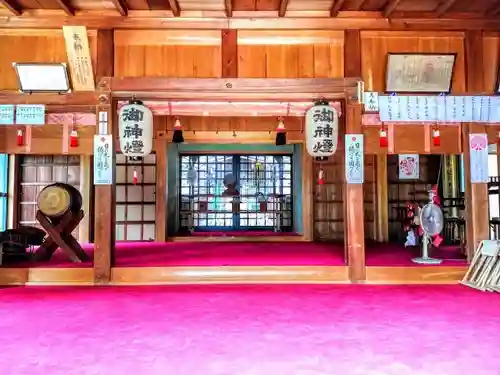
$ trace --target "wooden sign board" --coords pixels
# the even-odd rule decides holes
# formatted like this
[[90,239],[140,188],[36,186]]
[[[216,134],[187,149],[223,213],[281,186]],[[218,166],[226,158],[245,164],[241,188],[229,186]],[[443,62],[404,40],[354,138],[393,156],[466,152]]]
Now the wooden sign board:
[[63,26],[63,31],[69,68],[71,76],[71,80],[74,91],[95,91],[95,82],[94,78],[87,32],[86,27],[82,26]]

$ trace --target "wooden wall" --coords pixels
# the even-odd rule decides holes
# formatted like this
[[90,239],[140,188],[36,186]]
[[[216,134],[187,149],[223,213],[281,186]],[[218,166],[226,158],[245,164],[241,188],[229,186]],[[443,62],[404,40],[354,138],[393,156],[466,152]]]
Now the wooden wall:
[[[0,90],[18,90],[18,85],[16,75],[12,65],[13,62],[24,63],[60,63],[67,62],[67,58],[62,30],[30,30],[0,29]],[[97,53],[96,30],[88,30],[91,59],[95,64]]]
[[[344,66],[350,62],[344,60],[344,31],[318,30],[241,30],[236,33],[229,47],[225,45],[224,32],[217,30],[114,30],[114,76],[285,78],[329,77],[335,78],[344,76]],[[466,33],[445,31],[362,31],[360,35],[362,74],[366,91],[385,91],[386,53],[420,52],[425,53],[457,53],[452,91],[456,94],[467,93]],[[17,90],[17,84],[11,62],[65,62],[66,56],[62,30],[0,30],[0,90]],[[339,150],[329,163],[321,166],[326,174],[328,185],[320,188],[317,184],[317,174],[321,165],[314,165],[315,234],[317,238],[340,239],[344,230],[342,206],[343,149],[341,141]],[[275,119],[205,118],[184,118],[183,123],[187,132],[186,138],[194,141],[198,139],[226,142],[233,141],[231,137],[214,136],[216,130],[230,132],[234,130],[242,133],[241,137],[251,137],[258,131],[264,139],[258,140],[271,142],[274,136],[266,134],[275,128]],[[432,128],[418,125],[393,128],[394,153],[425,153],[425,141],[430,139]],[[484,90],[490,93],[496,84],[500,50],[500,35],[496,33],[485,33],[482,38]],[[366,236],[374,239],[377,225],[373,223],[377,198],[377,168],[373,158],[366,157],[366,170],[365,199]],[[57,124],[34,129],[31,153],[39,154],[62,153],[61,143],[63,128]],[[441,147],[431,146],[427,153],[459,154],[462,150],[461,131],[458,127],[441,127]],[[370,154],[385,154],[389,151],[379,147],[378,126],[366,126],[364,130],[366,152]],[[91,141],[94,127],[82,127],[79,133],[81,146],[77,149],[68,149],[70,154],[92,154]],[[4,152],[23,153],[25,149],[15,146],[16,128],[0,129],[0,136],[6,140]],[[286,128],[293,131],[288,138],[300,141],[303,122],[290,118]],[[97,61],[97,30],[88,30],[92,60]],[[231,73],[226,72],[226,55],[228,51],[236,56]],[[498,130],[491,128],[490,141],[496,142]],[[170,122],[162,121],[162,130],[172,128]]]

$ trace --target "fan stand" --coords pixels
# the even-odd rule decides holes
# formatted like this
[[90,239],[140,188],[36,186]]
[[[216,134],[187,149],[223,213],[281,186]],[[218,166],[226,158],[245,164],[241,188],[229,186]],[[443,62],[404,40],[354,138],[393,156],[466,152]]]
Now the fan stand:
[[429,257],[429,245],[432,239],[425,232],[422,238],[422,255],[421,257],[413,258],[412,261],[417,264],[437,265],[442,263],[442,260],[440,259]]
[[[424,228],[422,224],[423,221],[421,217],[422,213],[426,206],[424,206],[420,214],[420,223],[421,227],[424,231],[422,238],[422,257],[413,258],[412,261],[417,264],[435,265],[443,263],[441,259],[429,257],[429,247],[431,243],[431,237],[427,231]],[[429,190],[429,204],[433,204],[434,198],[434,192],[431,190]]]

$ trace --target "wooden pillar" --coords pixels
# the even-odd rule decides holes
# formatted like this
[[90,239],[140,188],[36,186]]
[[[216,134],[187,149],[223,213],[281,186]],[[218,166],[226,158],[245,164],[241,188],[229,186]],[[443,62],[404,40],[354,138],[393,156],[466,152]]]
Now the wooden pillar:
[[80,243],[86,242],[88,243],[90,239],[90,233],[91,217],[90,213],[91,207],[91,182],[91,157],[88,155],[80,155],[80,191],[82,194],[83,207],[82,208],[86,214],[78,226],[79,230],[78,238]]
[[[94,280],[96,284],[106,284],[110,282],[115,248],[115,240],[116,224],[115,220],[116,202],[115,198],[116,188],[116,139],[114,139],[115,143],[114,147],[110,150],[112,154],[112,163],[113,183],[110,185],[94,185]],[[97,107],[97,116],[103,112],[107,114],[108,121],[107,134],[114,135],[114,127],[116,112],[116,103],[111,100],[111,93],[107,91],[107,87],[101,87],[100,103]]]
[[314,180],[315,179],[314,172],[313,158],[307,151],[304,142],[302,149],[302,200],[302,216],[303,238],[306,241],[314,241]]
[[221,48],[221,59],[222,63],[221,72],[221,78],[237,78],[238,76],[238,31],[236,30],[231,30],[221,30],[221,39],[222,43]]
[[[347,252],[349,271],[349,275],[351,282],[356,283],[365,281],[366,277],[365,258],[365,242],[364,219],[364,201],[363,184],[349,184],[345,183],[344,186],[344,224],[347,228],[346,231],[347,236],[344,240],[346,246]],[[362,134],[361,123],[361,104],[348,103],[347,107],[346,120],[346,134]]]
[[168,212],[167,208],[168,186],[167,179],[168,181],[167,138],[167,118],[163,116],[164,117],[156,117],[154,122],[156,133],[155,143],[156,159],[156,199],[155,206],[156,212],[155,216],[156,234],[156,242],[165,242],[167,239],[167,216]]
[[389,236],[388,197],[388,179],[387,158],[387,154],[380,154],[375,156],[375,203],[376,210],[375,213],[375,239],[379,242],[389,242]]
[[[94,189],[94,278],[95,284],[106,284],[110,282],[115,248],[115,234],[116,230],[115,219],[116,203],[115,199],[116,189],[116,146],[111,149],[113,164],[112,162],[113,181],[113,185],[96,185]],[[112,100],[109,84],[109,80],[103,79],[103,77],[112,77],[114,74],[114,34],[113,30],[98,30],[97,35],[97,57],[95,69],[98,81],[98,85],[97,89],[100,93],[99,103],[96,109],[97,120],[99,117],[99,112],[106,112],[108,121],[107,130],[107,134],[115,134],[114,127],[116,120],[116,104]],[[98,123],[95,130],[99,131]]]
[[[486,133],[486,128],[484,124],[474,123],[462,124],[462,141],[465,170],[465,201],[466,209],[467,253],[469,261],[470,261],[480,241],[485,240],[489,238],[488,197],[488,191],[487,184],[483,183],[477,184],[472,184],[470,180],[470,163],[469,140],[469,134],[474,133]],[[486,91],[483,74],[483,33],[478,30],[466,31],[465,36],[466,74],[467,89],[469,93],[480,93]]]
[[[364,208],[364,201],[363,184],[348,184],[344,183],[344,229],[345,236],[344,241],[346,254],[348,262],[350,280],[354,283],[362,282],[366,281],[365,254]],[[359,30],[346,30],[344,37],[344,77],[362,77],[361,62],[361,39]],[[362,121],[361,105],[353,102],[348,102],[346,108],[345,120],[346,126],[346,134],[362,134]],[[345,141],[341,138],[341,142]]]

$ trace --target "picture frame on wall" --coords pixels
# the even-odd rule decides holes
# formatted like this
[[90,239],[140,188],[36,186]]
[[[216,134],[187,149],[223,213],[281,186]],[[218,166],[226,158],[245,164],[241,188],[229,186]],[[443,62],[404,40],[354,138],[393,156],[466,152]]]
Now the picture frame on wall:
[[456,53],[437,54],[427,53],[428,54],[416,53],[389,53],[387,58],[386,75],[386,93],[424,93],[428,94],[449,93],[451,92],[454,71],[456,59]]

